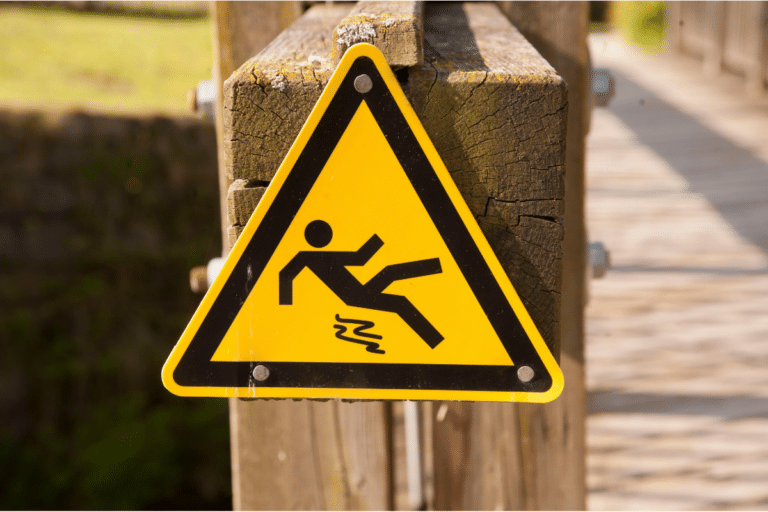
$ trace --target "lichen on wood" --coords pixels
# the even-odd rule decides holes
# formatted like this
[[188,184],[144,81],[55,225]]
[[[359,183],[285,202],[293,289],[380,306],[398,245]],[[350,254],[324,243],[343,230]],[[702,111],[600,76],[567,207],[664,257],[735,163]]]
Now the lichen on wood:
[[339,62],[347,49],[356,43],[369,43],[381,50],[389,65],[395,67],[405,67],[421,64],[423,60],[423,20],[424,4],[419,1],[360,1],[352,10],[337,26],[333,34],[333,62]]

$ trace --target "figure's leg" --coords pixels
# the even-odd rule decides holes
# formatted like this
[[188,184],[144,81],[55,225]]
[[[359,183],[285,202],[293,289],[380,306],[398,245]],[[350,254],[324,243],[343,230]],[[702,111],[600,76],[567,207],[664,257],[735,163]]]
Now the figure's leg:
[[404,280],[429,275],[438,274],[442,272],[439,258],[428,259],[391,265],[385,267],[364,285],[367,292],[373,294],[379,294],[390,285],[393,281]]
[[419,335],[431,348],[435,348],[444,338],[435,328],[418,310],[406,297],[397,295],[382,294],[377,297],[373,304],[367,305],[368,308],[395,313],[401,317],[411,329]]

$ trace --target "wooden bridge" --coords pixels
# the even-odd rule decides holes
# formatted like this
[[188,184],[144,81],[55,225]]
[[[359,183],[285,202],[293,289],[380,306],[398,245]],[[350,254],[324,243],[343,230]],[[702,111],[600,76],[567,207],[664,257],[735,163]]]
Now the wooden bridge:
[[590,36],[593,66],[609,68],[616,80],[616,95],[608,108],[594,110],[587,152],[587,224],[590,240],[602,240],[611,252],[613,267],[604,279],[592,281],[587,317],[588,455],[588,508],[595,509],[766,509],[768,499],[768,307],[768,99],[745,94],[744,80],[733,75],[708,76],[699,61],[666,52],[649,53],[630,48],[619,36],[602,34]]

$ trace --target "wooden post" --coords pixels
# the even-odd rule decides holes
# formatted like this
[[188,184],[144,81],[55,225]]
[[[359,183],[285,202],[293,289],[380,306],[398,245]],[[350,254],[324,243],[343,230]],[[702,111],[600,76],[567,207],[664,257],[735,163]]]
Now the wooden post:
[[[504,2],[502,9],[512,22],[568,83],[568,115],[565,166],[565,234],[562,247],[563,252],[560,363],[565,379],[565,389],[561,397],[550,406],[520,406],[521,414],[529,420],[520,424],[532,428],[526,436],[529,442],[523,451],[536,468],[526,484],[526,496],[532,497],[529,508],[544,509],[573,509],[582,510],[586,508],[586,430],[586,397],[584,367],[584,311],[587,300],[587,238],[584,206],[586,137],[590,126],[591,111],[587,38],[589,18],[588,2]],[[523,461],[524,467],[531,463]]]
[[357,3],[348,16],[342,20],[333,32],[333,62],[338,63],[348,48],[353,45],[362,42],[373,44],[382,52],[390,66],[399,68],[421,64],[423,60],[423,1],[362,1]]
[[230,224],[227,220],[227,191],[231,183],[226,174],[223,145],[223,116],[222,111],[223,83],[240,65],[263,49],[285,28],[301,14],[301,2],[284,2],[274,1],[254,2],[210,1],[213,35],[214,56],[213,79],[217,89],[216,93],[217,103],[215,110],[215,118],[218,152],[221,219],[222,227],[222,250],[225,257],[229,252],[227,229]]
[[765,94],[766,73],[768,72],[768,2],[748,2],[745,7],[750,16],[746,21],[748,28],[748,43],[745,76],[745,86],[749,95],[759,97]]
[[676,51],[682,51],[682,14],[681,3],[679,0],[667,1],[665,7],[665,37],[670,48]]
[[722,71],[725,49],[725,34],[726,30],[725,15],[725,2],[721,1],[714,1],[705,3],[705,26],[707,27],[706,40],[704,51],[703,68],[706,74],[712,77],[717,76]]
[[[333,510],[356,509],[392,509],[391,438],[391,406],[380,402],[352,403],[306,401],[244,401],[233,399],[230,403],[234,510],[328,509]],[[224,114],[223,165],[230,196],[223,202],[229,213],[226,229],[228,247],[233,244],[313,106],[332,71],[330,34],[352,6],[319,5],[314,7],[276,39],[267,51],[252,59],[227,82]],[[240,106],[233,108],[239,98],[248,98],[248,93],[256,93],[257,101],[265,108],[250,127],[238,114]],[[238,26],[251,33],[259,32],[262,20],[270,11],[252,11],[247,23],[241,20]],[[262,143],[254,146],[248,136],[261,129],[266,132]],[[233,2],[229,9],[230,22],[235,23],[239,3]],[[240,153],[238,141],[249,142],[247,153]],[[245,60],[255,56],[255,50]]]
[[[583,312],[585,301],[586,242],[583,205],[584,138],[588,129],[587,8],[585,3],[551,2],[544,3],[504,2],[499,6],[523,34],[567,81],[569,110],[567,154],[517,148],[515,155],[526,155],[518,168],[547,169],[553,174],[545,176],[530,174],[527,179],[501,174],[484,173],[483,188],[517,194],[541,180],[562,186],[560,165],[565,162],[565,238],[562,244],[563,257],[562,296],[552,285],[560,276],[552,273],[559,266],[553,261],[534,254],[527,255],[514,245],[507,249],[496,245],[495,223],[512,232],[512,243],[525,247],[530,232],[547,254],[560,256],[558,235],[561,231],[562,203],[541,201],[544,197],[561,198],[541,189],[520,200],[507,202],[489,199],[487,219],[480,217],[481,225],[503,263],[506,257],[511,279],[519,291],[533,285],[539,294],[527,296],[539,318],[534,317],[545,337],[561,355],[561,366],[565,375],[565,392],[552,404],[537,405],[442,403],[434,408],[435,507],[455,509],[585,509],[584,437],[585,403],[583,368]],[[475,14],[464,8],[479,47],[484,50],[493,36],[490,20],[475,20]],[[535,131],[527,137],[525,125],[522,121],[520,127],[508,135],[535,144],[539,137],[564,141],[564,133],[555,130]],[[534,122],[547,116],[542,112],[506,112],[510,117]],[[472,98],[482,105],[486,83],[474,90]],[[510,219],[513,208],[519,208],[516,227],[509,229]],[[525,212],[535,205],[546,205],[551,211]],[[495,154],[492,139],[480,154]],[[558,296],[545,302],[544,290],[552,290]],[[526,102],[524,97],[511,104],[523,109]],[[477,161],[481,169],[487,166],[482,155]],[[495,130],[495,136],[504,139],[503,131]],[[527,282],[521,274],[537,276]],[[481,62],[490,67],[484,51]],[[460,185],[464,174],[454,173]],[[547,99],[547,91],[537,95]],[[491,120],[489,128],[497,128]]]
[[[565,133],[567,104],[565,82],[505,18],[494,4],[427,4],[425,8],[423,62],[402,68],[397,75],[415,110],[552,352],[559,354],[562,323],[578,329],[562,347],[567,364],[566,389],[573,388],[567,404],[562,397],[553,404],[519,407],[512,404],[437,403],[429,406],[433,460],[424,465],[434,482],[435,508],[583,508],[583,385],[581,369],[581,340],[586,243],[583,234],[583,212],[573,222],[577,236],[581,225],[580,255],[571,255],[575,268],[569,297],[578,297],[576,320],[561,316],[562,247],[565,182]],[[239,403],[232,420],[233,442],[241,447],[232,462],[237,469],[236,508],[392,508],[391,439],[391,406],[379,403],[262,402]],[[238,180],[231,189],[230,201],[251,201],[272,178],[335,67],[328,37],[352,6],[316,5],[274,41],[267,50],[241,67],[225,84],[224,145],[228,178]],[[234,204],[230,236],[235,240],[242,229],[240,209]],[[576,22],[586,48],[586,6],[580,3]],[[367,435],[356,440],[349,435],[363,431],[354,425],[365,425]],[[569,463],[581,479],[561,474]],[[558,14],[575,14],[560,5]],[[578,411],[571,404],[580,397]],[[587,79],[585,57],[582,78]]]

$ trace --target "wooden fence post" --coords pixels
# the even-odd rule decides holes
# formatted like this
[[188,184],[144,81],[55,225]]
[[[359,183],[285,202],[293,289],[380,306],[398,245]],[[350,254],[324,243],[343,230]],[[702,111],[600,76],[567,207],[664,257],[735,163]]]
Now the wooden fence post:
[[[557,308],[536,306],[540,315],[555,315],[557,330],[547,333],[559,342],[560,361],[565,377],[565,392],[555,403],[541,405],[515,404],[443,403],[434,408],[435,507],[457,509],[585,509],[585,401],[583,367],[583,313],[585,302],[586,241],[583,205],[584,185],[583,181],[584,141],[589,122],[587,37],[587,3],[549,2],[501,2],[500,8],[521,32],[568,82],[568,125],[567,154],[561,155],[565,164],[565,238],[563,242],[562,299]],[[487,188],[499,187],[491,179],[504,181],[506,177],[490,175]],[[527,155],[532,168],[542,169],[535,162],[535,152]],[[555,226],[541,222],[534,229]],[[479,30],[475,35],[481,43],[483,35]],[[551,132],[540,137],[557,137]],[[536,218],[547,219],[547,214],[540,214]],[[520,286],[512,274],[513,284]]]
[[665,37],[670,47],[676,51],[681,51],[682,45],[682,29],[681,25],[682,21],[682,10],[680,0],[666,1],[665,8]]
[[751,15],[747,21],[748,46],[746,54],[745,84],[748,94],[755,97],[759,97],[765,94],[765,85],[768,78],[768,36],[768,2],[750,2],[745,6]]
[[587,237],[584,205],[586,136],[589,130],[591,113],[588,40],[589,8],[587,2],[503,2],[502,9],[511,21],[568,83],[568,116],[565,163],[565,234],[563,242],[563,280],[562,287],[560,364],[564,374],[566,386],[562,396],[549,407],[521,406],[530,409],[531,425],[539,424],[538,431],[531,432],[528,453],[538,461],[535,482],[525,493],[536,497],[530,508],[543,509],[586,509],[586,396],[584,366],[584,347],[585,339],[584,314],[587,298]]
[[[392,509],[391,438],[391,406],[380,402],[356,403],[305,401],[246,401],[230,399],[230,422],[232,455],[233,505],[235,510],[330,509]],[[226,77],[277,37],[296,15],[297,2],[253,2],[251,6],[237,1],[214,5],[218,34],[220,76]],[[222,201],[226,253],[234,242],[269,180],[289,147],[303,122],[303,118],[283,126],[286,131],[271,132],[280,142],[274,153],[254,161],[252,167],[231,158],[231,148],[224,144],[222,148],[220,183],[230,190]],[[276,52],[297,57],[304,51],[304,58],[292,61],[295,68],[310,57],[327,56],[325,64],[330,71],[331,32],[351,6],[315,6],[277,41]],[[227,142],[231,147],[232,116],[231,102],[218,123],[220,144]],[[319,95],[322,81],[307,86],[302,97],[300,112],[306,116]],[[307,33],[319,33],[325,36],[303,47]],[[298,106],[285,103],[273,110],[289,110]],[[297,80],[296,74],[286,80],[287,91],[291,92],[290,80]],[[328,71],[322,78],[331,77]]]
[[[574,71],[575,88],[569,94],[578,133],[573,157],[565,148],[566,88],[562,79],[492,4],[426,4],[424,24],[424,62],[400,69],[398,79],[507,273],[553,353],[561,353],[567,393],[552,404],[518,406],[514,404],[434,403],[427,425],[432,425],[433,453],[434,502],[435,508],[584,508],[583,456],[584,410],[582,351],[586,240],[583,225],[583,137],[585,129],[586,81],[586,4],[556,5],[554,13],[538,12],[536,6],[523,7],[535,13],[542,41],[551,45],[564,68]],[[236,402],[232,408],[234,508],[392,508],[391,404],[369,403]],[[243,227],[239,204],[255,200],[270,181],[334,69],[329,35],[352,6],[320,5],[310,9],[263,52],[238,69],[225,85],[224,150],[228,179],[237,180],[229,192],[233,215],[228,230],[230,242],[236,239]],[[573,179],[564,174],[564,164],[575,170]],[[571,274],[565,279],[561,272],[563,259]],[[568,186],[575,205],[563,200]],[[569,230],[563,243],[563,214]],[[510,18],[517,11],[504,9]]]
[[766,84],[768,80],[768,4],[764,2],[716,2],[668,2],[667,9],[666,37],[672,48],[682,53],[697,56],[703,56],[703,68],[706,74],[712,77],[722,72],[734,72],[743,75],[746,92],[750,95],[758,97],[765,94]]
[[725,36],[726,28],[725,15],[726,13],[725,2],[721,1],[714,1],[705,3],[705,25],[707,28],[705,45],[704,49],[703,68],[705,73],[712,77],[716,76],[721,72],[723,65],[725,49]]
[[226,174],[223,145],[223,116],[222,112],[223,82],[242,64],[269,44],[275,37],[301,14],[301,2],[257,1],[211,1],[210,5],[213,34],[214,61],[213,66],[213,79],[216,89],[215,123],[217,136],[222,237],[222,250],[225,257],[229,252],[227,229],[230,224],[227,220],[227,191],[231,183]]

